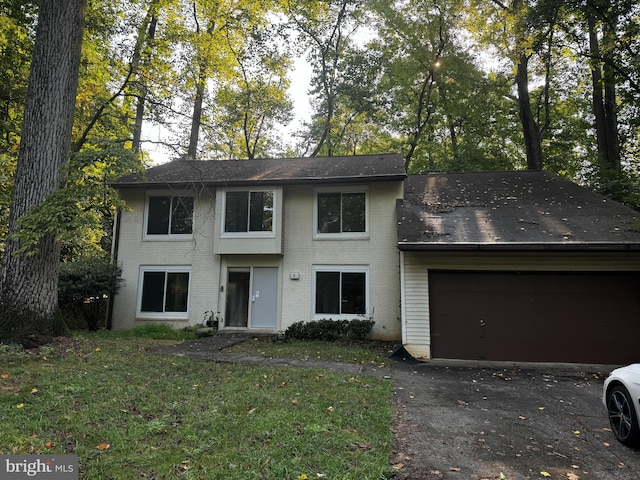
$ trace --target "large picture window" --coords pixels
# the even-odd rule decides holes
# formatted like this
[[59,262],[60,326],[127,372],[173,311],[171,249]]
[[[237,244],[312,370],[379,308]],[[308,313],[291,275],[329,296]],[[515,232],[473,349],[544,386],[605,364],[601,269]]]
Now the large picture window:
[[317,195],[317,216],[316,234],[333,234],[366,233],[366,192],[319,192]]
[[362,315],[367,313],[367,269],[355,268],[326,268],[315,270],[315,315]]
[[274,191],[230,191],[226,193],[225,204],[224,233],[244,233],[273,232]]
[[193,218],[194,200],[193,196],[183,196],[157,195],[148,197],[148,203],[146,235],[179,235],[192,234],[193,230]]
[[186,314],[188,310],[190,271],[186,268],[173,268],[162,269],[162,267],[142,268],[141,275],[140,298],[139,309],[141,313],[155,313],[159,314],[170,313]]

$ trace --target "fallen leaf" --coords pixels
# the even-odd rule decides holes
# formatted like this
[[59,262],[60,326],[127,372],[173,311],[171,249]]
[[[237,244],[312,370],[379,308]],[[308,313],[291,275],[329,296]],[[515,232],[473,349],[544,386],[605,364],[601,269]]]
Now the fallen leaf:
[[568,472],[566,475],[568,480],[579,480],[580,478],[579,476],[572,472]]
[[37,388],[33,388],[31,391],[31,395],[32,394],[38,393],[38,389]]
[[296,400],[295,398],[291,400],[291,404],[293,405],[297,405],[298,402],[297,399]]
[[102,443],[98,445],[97,446],[96,448],[101,451],[103,451],[109,449],[111,445],[108,443]]
[[49,449],[53,448],[54,445],[53,442],[49,441],[47,442],[46,442],[44,446],[45,446],[45,448]]
[[253,414],[256,410],[256,408],[253,408],[249,410],[248,413],[249,414]]
[[0,376],[2,379],[6,379],[10,376],[9,375],[8,373],[4,373],[0,375]]
[[24,408],[25,404],[24,403],[20,403],[15,407],[19,409]]
[[392,465],[392,469],[397,470],[401,470],[404,466],[404,464],[402,463],[399,463]]
[[579,430],[575,430],[572,432],[576,435],[579,435],[580,433],[580,431]]
[[551,477],[551,474],[545,471],[541,471],[540,474],[544,477]]
[[538,410],[542,411],[543,409],[544,411],[545,407],[541,406],[537,408],[539,409]]
[[96,352],[100,352],[101,350],[100,346],[99,348],[98,346],[95,350]]
[[334,407],[332,406],[330,406],[326,409],[330,412],[333,412],[334,411]]

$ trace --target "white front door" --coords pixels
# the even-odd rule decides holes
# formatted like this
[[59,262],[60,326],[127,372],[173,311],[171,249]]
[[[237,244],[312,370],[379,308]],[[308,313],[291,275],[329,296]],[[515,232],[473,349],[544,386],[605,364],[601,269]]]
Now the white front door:
[[252,280],[250,313],[250,328],[263,329],[275,329],[277,317],[277,298],[278,286],[277,282],[278,268],[272,267],[254,267],[252,270]]

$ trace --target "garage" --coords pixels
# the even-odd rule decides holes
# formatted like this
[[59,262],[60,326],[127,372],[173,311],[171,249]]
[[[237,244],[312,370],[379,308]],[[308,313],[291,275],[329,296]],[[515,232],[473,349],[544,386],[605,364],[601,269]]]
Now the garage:
[[640,315],[640,272],[514,272],[460,271],[430,270],[428,276],[431,357],[455,359],[565,362],[623,364],[639,361]]

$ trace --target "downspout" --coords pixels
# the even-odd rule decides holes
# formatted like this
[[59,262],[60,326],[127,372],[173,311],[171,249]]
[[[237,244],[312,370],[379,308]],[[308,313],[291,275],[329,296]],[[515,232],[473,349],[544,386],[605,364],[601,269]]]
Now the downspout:
[[[112,237],[111,256],[111,263],[117,265],[118,257],[121,215],[121,210],[119,207],[115,213]],[[114,295],[110,295],[108,300],[107,309],[106,328],[111,331],[112,328]]]
[[405,251],[400,250],[400,276],[401,300],[400,298],[401,306],[401,328],[402,344],[403,346],[407,344],[406,323],[406,312],[405,289]]

